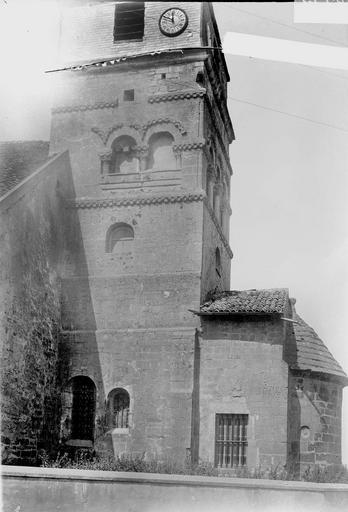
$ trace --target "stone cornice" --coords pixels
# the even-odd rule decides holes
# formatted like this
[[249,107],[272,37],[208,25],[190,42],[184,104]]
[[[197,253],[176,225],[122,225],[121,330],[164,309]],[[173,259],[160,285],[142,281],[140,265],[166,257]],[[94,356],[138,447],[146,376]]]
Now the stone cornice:
[[181,92],[176,92],[160,94],[153,95],[148,98],[148,102],[152,104],[153,103],[172,101],[187,99],[204,97],[206,94],[206,89],[200,90],[189,90]]
[[113,108],[118,107],[118,98],[115,102],[102,102],[91,104],[85,104],[75,105],[56,107],[51,110],[53,114],[63,113],[78,112],[94,110],[98,109],[102,109]]
[[228,254],[231,259],[233,258],[233,253],[226,238],[225,237],[219,223],[206,195],[205,196],[203,202],[207,209],[216,228],[219,234],[223,244]]
[[204,140],[200,141],[198,141],[190,143],[182,144],[177,144],[173,145],[173,151],[177,152],[193,150],[199,150],[205,147],[205,143],[206,144]]
[[119,199],[115,198],[91,199],[77,199],[69,203],[69,208],[86,209],[93,209],[115,207],[121,207],[165,204],[174,203],[183,203],[203,201],[205,194],[201,191],[196,193],[176,195],[169,195],[146,197],[143,196],[139,197],[127,198]]

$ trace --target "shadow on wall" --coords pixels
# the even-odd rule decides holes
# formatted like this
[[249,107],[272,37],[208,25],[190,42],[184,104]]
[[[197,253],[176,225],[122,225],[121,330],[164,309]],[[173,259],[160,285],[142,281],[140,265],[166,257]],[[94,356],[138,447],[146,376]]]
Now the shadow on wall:
[[[67,210],[69,214],[69,220],[66,224],[66,243],[62,273],[61,301],[62,305],[62,313],[61,317],[62,329],[59,347],[59,369],[61,396],[61,410],[59,444],[59,450],[73,455],[82,450],[92,451],[99,439],[103,437],[106,429],[105,420],[105,412],[106,400],[102,376],[96,332],[97,328],[88,274],[88,268],[78,210],[70,206]],[[70,170],[70,186],[71,194],[69,198],[72,202],[76,196]]]
[[[83,279],[79,282],[78,299],[88,321],[88,340],[83,336],[77,339],[74,333],[74,323],[67,320],[66,311],[73,309],[66,284],[68,280],[75,286],[74,275],[88,275],[79,220],[77,210],[66,207],[69,201],[75,198],[69,155],[65,152],[51,159],[2,201],[0,238],[6,241],[1,262],[5,267],[1,279],[1,287],[7,290],[3,323],[4,339],[2,343],[2,461],[7,464],[35,465],[39,463],[40,453],[44,450],[52,455],[57,452],[61,443],[75,435],[71,428],[61,429],[60,420],[67,427],[64,406],[64,390],[73,372],[77,372],[79,360],[81,375],[92,378],[96,385],[98,406],[93,417],[93,438],[101,434],[98,419],[102,412],[105,402],[95,335],[95,322],[88,279]],[[82,369],[86,352],[93,354],[93,375],[87,375],[90,369]],[[80,399],[75,404],[80,414],[86,414]],[[70,361],[75,361],[75,366],[70,366]]]

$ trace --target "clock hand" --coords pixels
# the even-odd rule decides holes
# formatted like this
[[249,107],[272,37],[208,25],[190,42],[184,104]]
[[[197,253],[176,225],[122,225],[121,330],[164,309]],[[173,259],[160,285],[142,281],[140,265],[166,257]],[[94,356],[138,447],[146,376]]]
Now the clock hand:
[[173,22],[172,17],[170,17],[163,15],[163,19],[167,19]]

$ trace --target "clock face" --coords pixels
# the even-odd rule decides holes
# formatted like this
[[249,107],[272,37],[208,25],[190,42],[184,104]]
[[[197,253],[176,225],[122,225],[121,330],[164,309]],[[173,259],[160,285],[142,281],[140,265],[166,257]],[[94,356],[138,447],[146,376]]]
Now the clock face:
[[176,8],[170,8],[163,13],[160,18],[159,22],[159,26],[161,31],[164,35],[173,37],[178,35],[182,33],[186,29],[188,22],[188,18],[186,14],[182,9]]

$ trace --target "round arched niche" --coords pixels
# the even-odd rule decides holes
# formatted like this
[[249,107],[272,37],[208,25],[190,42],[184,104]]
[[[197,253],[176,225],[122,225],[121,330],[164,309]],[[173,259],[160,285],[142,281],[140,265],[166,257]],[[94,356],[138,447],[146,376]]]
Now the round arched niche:
[[300,429],[300,434],[301,440],[305,440],[303,441],[309,440],[311,431],[310,432],[310,427],[306,425],[302,425]]
[[123,222],[118,222],[109,227],[106,235],[105,250],[108,253],[120,252],[124,252],[131,251],[133,243],[134,237],[134,231],[132,226],[128,224]]

